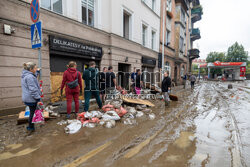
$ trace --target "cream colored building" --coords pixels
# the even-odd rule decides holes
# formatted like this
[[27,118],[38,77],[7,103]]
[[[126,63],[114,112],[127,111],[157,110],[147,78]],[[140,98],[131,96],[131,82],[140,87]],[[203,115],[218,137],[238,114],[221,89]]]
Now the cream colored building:
[[[115,71],[120,71],[131,72],[134,67],[141,68],[146,71],[158,71],[159,30],[160,28],[160,0],[83,0],[40,0],[40,19],[42,22],[43,33],[42,38],[42,70],[44,85],[45,101],[53,100],[57,100],[58,90],[62,76],[63,71],[66,70],[66,64],[71,60],[77,61],[78,66],[78,70],[82,72],[90,61],[94,60],[100,69],[105,66],[113,65]],[[37,62],[38,58],[38,53],[36,49],[31,49],[31,44],[30,25],[33,24],[30,18],[30,0],[0,0],[0,67],[0,115],[2,114],[20,111],[24,106],[21,99],[21,79],[22,65],[24,62],[31,61]],[[120,86],[127,86],[128,77],[117,74]],[[5,27],[11,27],[12,32],[9,34]]]

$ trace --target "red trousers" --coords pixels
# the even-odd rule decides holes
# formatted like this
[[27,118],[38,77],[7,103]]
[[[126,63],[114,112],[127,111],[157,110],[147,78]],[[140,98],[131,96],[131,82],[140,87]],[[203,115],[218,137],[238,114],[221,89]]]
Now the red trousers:
[[75,106],[75,112],[78,113],[79,111],[79,92],[76,92],[66,91],[67,106],[67,113],[69,114],[71,113],[72,103],[72,98],[74,98]]

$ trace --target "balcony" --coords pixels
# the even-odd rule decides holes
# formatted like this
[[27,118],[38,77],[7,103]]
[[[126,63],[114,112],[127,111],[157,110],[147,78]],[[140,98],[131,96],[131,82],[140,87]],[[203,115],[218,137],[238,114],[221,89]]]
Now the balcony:
[[201,20],[203,12],[203,10],[201,6],[200,5],[195,7],[191,10],[192,19],[191,19],[193,23],[197,22],[197,21]]
[[200,32],[199,28],[194,28],[193,30],[192,28],[191,36],[191,40],[194,41],[201,38],[200,33]]
[[187,11],[189,6],[189,1],[185,0],[175,0],[176,5],[177,3],[181,3],[185,10]]
[[200,57],[199,54],[200,53],[199,49],[190,49],[189,52],[189,59],[192,60],[193,60]]

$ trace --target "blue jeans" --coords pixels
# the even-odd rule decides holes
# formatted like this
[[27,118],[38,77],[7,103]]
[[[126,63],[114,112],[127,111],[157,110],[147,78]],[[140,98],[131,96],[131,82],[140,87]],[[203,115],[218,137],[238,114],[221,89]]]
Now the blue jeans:
[[32,123],[32,121],[34,114],[35,111],[37,106],[37,102],[34,106],[29,106],[30,112],[29,121],[28,119],[29,126],[30,128],[34,128],[34,123]]

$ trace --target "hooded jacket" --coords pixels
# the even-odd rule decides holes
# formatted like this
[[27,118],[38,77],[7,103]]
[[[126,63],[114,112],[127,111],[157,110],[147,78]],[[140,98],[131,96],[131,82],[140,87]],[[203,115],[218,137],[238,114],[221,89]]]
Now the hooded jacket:
[[[62,91],[66,84],[66,92],[79,92],[81,89],[82,91],[82,83],[81,74],[80,72],[75,69],[77,68],[68,68],[65,72],[64,71],[63,78],[61,86],[61,89]],[[76,88],[72,89],[69,88],[67,84],[67,83],[72,82],[77,78],[77,72],[78,74],[78,84],[79,84]],[[80,90],[79,89],[80,86]]]
[[99,80],[99,78],[97,74],[97,70],[94,68],[90,67],[89,69],[85,70],[83,74],[83,78],[85,81],[85,90],[99,90],[98,84]]
[[22,101],[25,103],[35,103],[41,99],[41,93],[39,84],[35,74],[27,70],[23,70],[22,73],[21,79],[22,93]]

